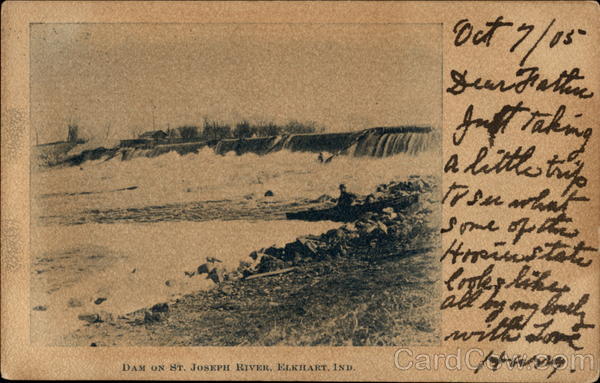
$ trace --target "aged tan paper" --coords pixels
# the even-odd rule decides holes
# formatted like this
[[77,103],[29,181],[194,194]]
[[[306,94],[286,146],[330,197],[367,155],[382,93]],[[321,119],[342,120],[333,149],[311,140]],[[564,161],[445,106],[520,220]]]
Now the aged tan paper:
[[13,379],[64,379],[438,381],[594,381],[598,376],[600,304],[598,253],[599,227],[598,100],[598,5],[592,2],[6,2],[2,9],[2,377]]

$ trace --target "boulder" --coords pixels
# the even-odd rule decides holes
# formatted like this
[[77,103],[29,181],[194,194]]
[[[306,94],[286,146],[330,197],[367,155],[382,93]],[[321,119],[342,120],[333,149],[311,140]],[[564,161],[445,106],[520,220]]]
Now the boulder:
[[386,225],[383,222],[379,221],[377,223],[377,227],[380,231],[386,235],[388,234],[388,229]]
[[254,251],[249,254],[249,257],[254,261],[260,261],[261,258],[265,255],[264,250],[265,249],[261,249],[258,251]]
[[278,248],[274,246],[272,246],[264,250],[264,254],[273,257],[278,258],[282,258],[285,256],[285,252],[283,248]]
[[108,299],[105,297],[100,297],[98,298],[94,301],[94,304],[99,305]]
[[313,258],[317,256],[319,249],[322,245],[322,243],[312,238],[304,237],[299,237],[295,242],[289,243],[286,245],[284,250],[286,255],[285,260],[292,261],[297,257],[305,258],[306,257]]
[[265,255],[261,260],[261,261],[257,268],[257,273],[262,273],[277,270],[286,267],[286,263],[280,259],[270,255]]
[[167,312],[169,311],[169,307],[167,303],[159,303],[152,306],[151,311],[154,312]]
[[366,212],[362,217],[363,220],[373,220],[377,219],[377,213],[372,211],[368,211],[370,212]]
[[221,292],[224,293],[222,294],[229,295],[233,293],[233,287],[231,285],[227,284],[223,286],[222,285]]
[[200,265],[197,270],[197,274],[199,275],[203,274],[207,274],[209,271],[209,267],[208,263],[204,263]]
[[153,312],[146,310],[144,313],[144,318],[143,322],[147,324],[149,324],[159,322],[163,319],[160,312]]
[[376,230],[378,227],[377,223],[373,221],[369,220],[361,220],[356,223],[356,226],[360,235],[367,235]]
[[207,279],[211,279],[215,284],[219,284],[225,280],[225,271],[223,267],[218,266],[213,268],[208,272]]
[[248,262],[244,261],[240,261],[239,264],[238,268],[239,270],[243,270],[248,269],[252,267],[253,263]]
[[349,232],[342,227],[337,229],[332,229],[325,233],[324,237],[328,244],[341,242],[345,242],[348,238],[349,234]]
[[243,274],[240,272],[236,270],[226,273],[225,274],[225,280],[229,281],[233,281],[237,280],[241,278]]
[[100,322],[98,314],[92,313],[84,313],[86,314],[82,314],[78,315],[78,319],[89,323],[93,323]]
[[78,315],[78,319],[90,323],[94,323],[107,322],[112,321],[113,317],[112,314],[105,311],[101,311],[97,313],[86,313]]

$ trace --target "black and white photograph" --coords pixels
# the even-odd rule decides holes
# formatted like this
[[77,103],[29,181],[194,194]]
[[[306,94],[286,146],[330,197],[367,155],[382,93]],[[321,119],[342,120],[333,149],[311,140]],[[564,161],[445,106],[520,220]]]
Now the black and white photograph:
[[34,23],[30,25],[30,213],[30,335],[32,345],[78,347],[145,346],[431,346],[440,345],[440,255],[442,143],[442,24],[368,23]]

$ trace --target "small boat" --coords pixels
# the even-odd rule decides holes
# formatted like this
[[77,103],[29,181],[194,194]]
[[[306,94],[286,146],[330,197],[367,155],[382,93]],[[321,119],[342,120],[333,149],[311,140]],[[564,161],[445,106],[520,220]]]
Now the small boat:
[[367,212],[380,212],[387,207],[393,207],[397,210],[405,209],[418,202],[418,194],[407,197],[402,197],[386,200],[360,204],[343,207],[335,206],[330,208],[320,209],[313,209],[302,211],[286,213],[286,218],[290,220],[319,221],[326,220],[338,222],[351,222],[358,219]]

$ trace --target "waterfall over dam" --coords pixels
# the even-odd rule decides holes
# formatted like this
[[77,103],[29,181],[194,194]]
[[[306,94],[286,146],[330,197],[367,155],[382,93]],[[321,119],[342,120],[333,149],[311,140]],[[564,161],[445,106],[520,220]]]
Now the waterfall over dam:
[[130,143],[136,140],[124,140],[120,146],[112,148],[100,147],[95,149],[83,151],[64,160],[63,165],[79,165],[85,161],[116,158],[123,160],[128,160],[139,157],[156,157],[173,151],[181,155],[192,153],[198,153],[205,148],[209,147],[217,154],[223,155],[233,152],[239,155],[250,153],[263,155],[284,150],[295,152],[329,153],[329,155],[347,155],[357,157],[365,156],[382,158],[401,153],[412,155],[427,151],[434,147],[439,140],[431,127],[405,126],[398,127],[378,127],[355,132],[304,134],[287,135],[253,138],[227,139],[211,141],[203,141],[176,143],[147,142],[137,145]]
[[404,126],[406,127],[390,127],[372,128],[357,132],[288,135],[268,137],[240,139],[227,139],[219,141],[214,149],[217,154],[225,154],[233,151],[240,155],[247,153],[265,154],[282,150],[309,152],[319,153],[324,152],[335,154],[358,156],[385,157],[400,153],[407,153],[413,155],[427,150],[431,147],[434,140],[432,129],[427,127]]

